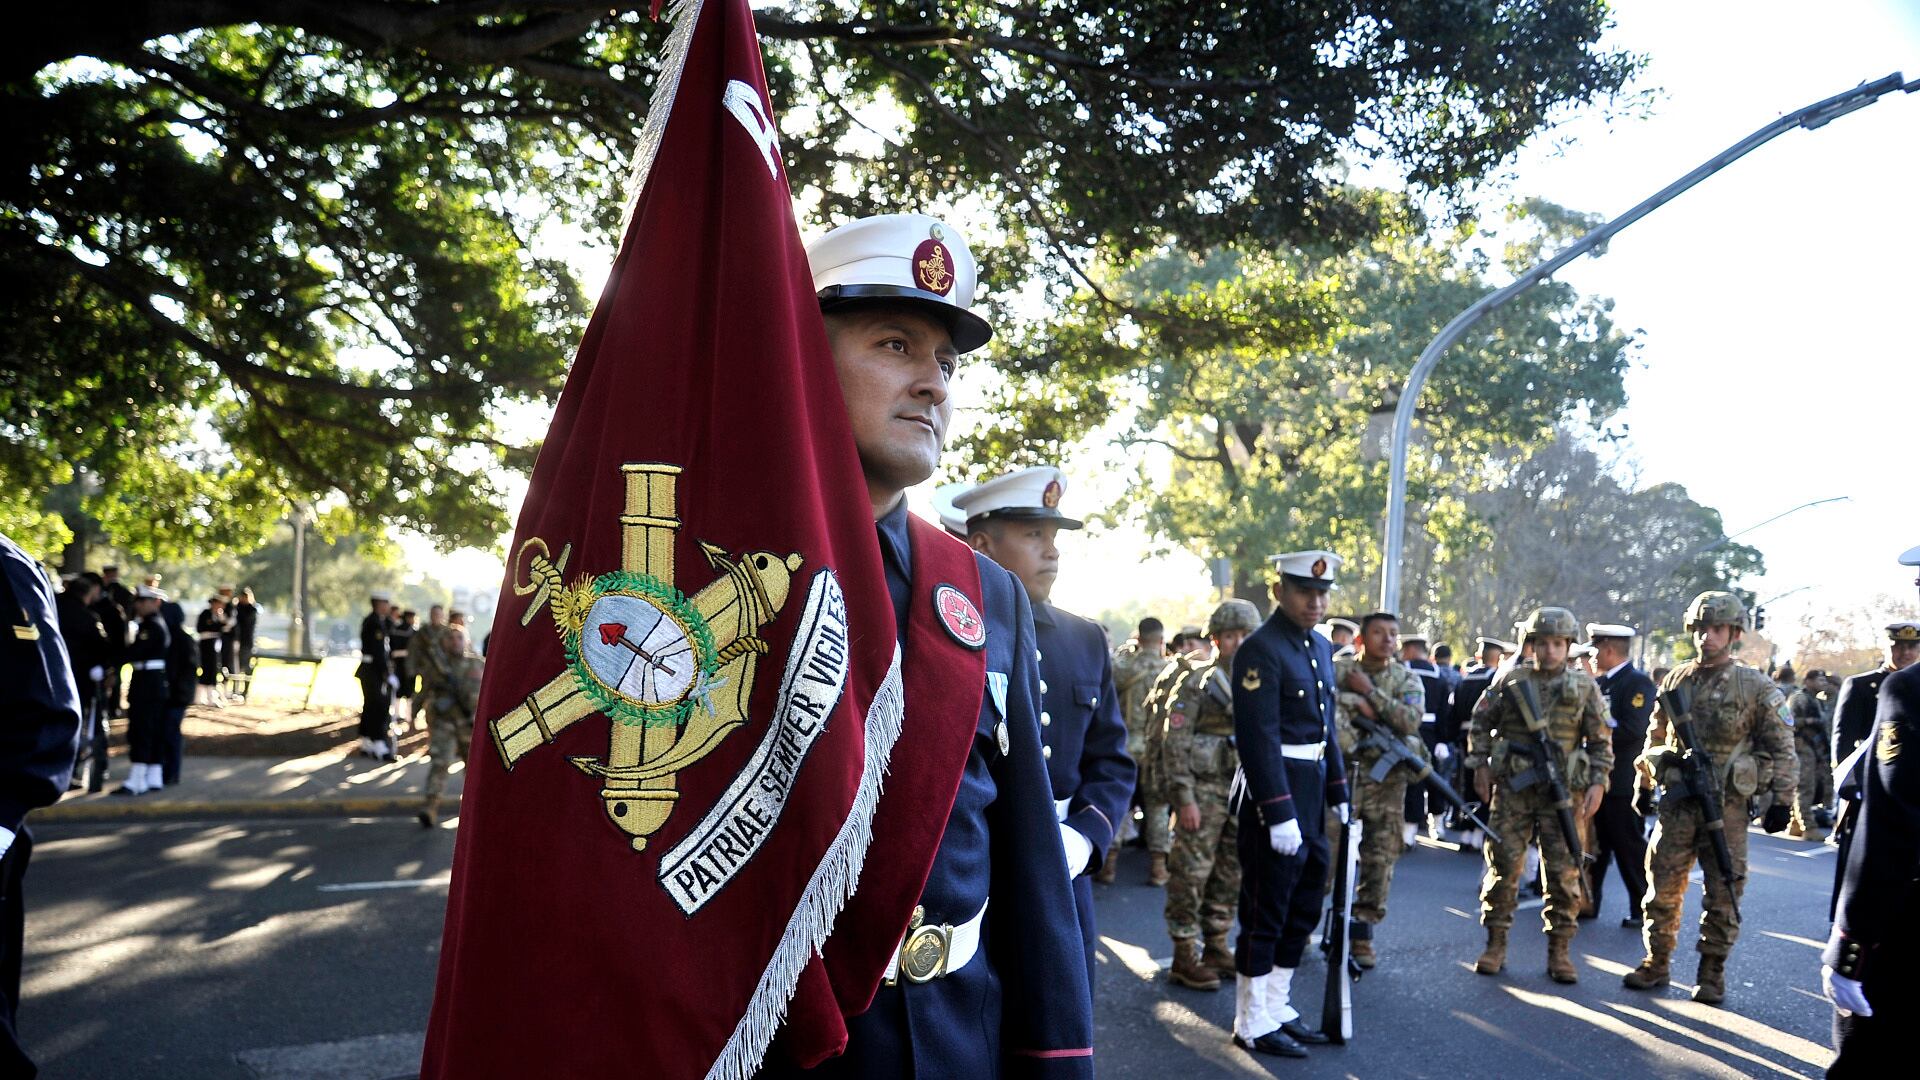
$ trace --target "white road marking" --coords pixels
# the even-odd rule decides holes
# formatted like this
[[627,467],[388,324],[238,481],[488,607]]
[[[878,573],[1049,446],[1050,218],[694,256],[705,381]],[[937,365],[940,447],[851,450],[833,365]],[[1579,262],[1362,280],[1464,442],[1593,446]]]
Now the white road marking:
[[450,875],[441,875],[431,878],[324,884],[317,887],[320,892],[344,892],[436,887],[450,885]]
[[424,1047],[425,1032],[371,1036],[339,1041],[242,1051],[234,1056],[255,1080],[392,1080],[396,1078],[417,1076]]

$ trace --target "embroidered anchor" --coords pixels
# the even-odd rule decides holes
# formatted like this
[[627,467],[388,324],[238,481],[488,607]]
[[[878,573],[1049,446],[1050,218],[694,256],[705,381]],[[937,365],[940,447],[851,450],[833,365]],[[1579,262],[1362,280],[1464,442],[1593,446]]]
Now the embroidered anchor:
[[628,462],[620,467],[626,480],[621,570],[564,582],[571,543],[553,558],[544,539],[530,537],[516,555],[514,593],[532,597],[520,623],[526,626],[543,606],[551,610],[569,665],[512,711],[489,722],[502,762],[511,771],[521,758],[596,711],[611,721],[607,758],[571,757],[571,764],[604,782],[600,794],[607,816],[639,852],[668,818],[679,797],[675,774],[710,754],[727,735],[744,724],[758,660],[769,648],[756,632],[775,618],[787,600],[793,574],[804,562],[802,555],[756,551],[735,559],[719,546],[701,541],[700,550],[719,577],[689,598],[675,586],[676,487],[679,465]]

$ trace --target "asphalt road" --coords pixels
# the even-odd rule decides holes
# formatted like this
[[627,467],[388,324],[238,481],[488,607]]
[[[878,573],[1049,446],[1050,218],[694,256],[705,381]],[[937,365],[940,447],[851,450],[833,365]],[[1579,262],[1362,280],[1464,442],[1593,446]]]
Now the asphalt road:
[[[429,1007],[454,833],[391,819],[42,826],[26,884],[29,910],[20,1030],[48,1077],[380,1080],[412,1074]],[[1421,846],[1403,859],[1377,943],[1382,963],[1356,985],[1356,1039],[1347,1047],[1320,1049],[1307,1062],[1257,1058],[1230,1047],[1231,987],[1210,995],[1168,985],[1161,891],[1143,886],[1144,856],[1126,851],[1117,885],[1096,888],[1104,936],[1097,991],[1098,1069],[1103,1077],[1814,1077],[1825,1067],[1830,1011],[1819,995],[1817,951],[1823,939],[1834,855],[1825,847],[1754,834],[1742,938],[1729,969],[1729,998],[1723,1009],[1692,1004],[1686,984],[1649,994],[1626,991],[1618,980],[1640,957],[1638,933],[1618,927],[1626,903],[1615,880],[1600,920],[1584,924],[1574,948],[1582,983],[1563,988],[1547,980],[1537,906],[1521,912],[1506,974],[1487,979],[1469,968],[1484,941],[1477,924],[1478,857]],[[1317,1019],[1324,970],[1313,951],[1294,981],[1296,1006]],[[1692,981],[1695,885],[1675,971],[1678,985]]]

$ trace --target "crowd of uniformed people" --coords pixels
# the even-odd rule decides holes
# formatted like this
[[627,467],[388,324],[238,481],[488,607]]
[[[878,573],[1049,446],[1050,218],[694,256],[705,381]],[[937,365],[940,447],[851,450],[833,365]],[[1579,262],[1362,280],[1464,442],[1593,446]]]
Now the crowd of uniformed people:
[[[1482,854],[1480,974],[1500,975],[1520,890],[1542,893],[1550,977],[1577,981],[1567,948],[1582,920],[1597,917],[1609,867],[1621,879],[1623,917],[1642,928],[1646,954],[1624,984],[1642,990],[1668,982],[1688,873],[1698,865],[1707,881],[1694,976],[1696,1001],[1719,1003],[1738,930],[1748,822],[1816,842],[1830,821],[1825,766],[1840,765],[1842,871],[1825,974],[1843,1048],[1835,1076],[1910,1011],[1912,932],[1899,924],[1914,898],[1915,784],[1908,743],[1920,692],[1906,667],[1920,651],[1920,624],[1894,624],[1886,668],[1834,684],[1822,671],[1788,688],[1735,658],[1748,613],[1731,592],[1702,593],[1683,614],[1694,658],[1650,676],[1629,661],[1637,629],[1546,606],[1525,614],[1510,637],[1482,636],[1464,666],[1389,611],[1329,617],[1340,554],[1315,549],[1273,556],[1269,614],[1238,598],[1171,637],[1151,618],[1115,650],[1098,625],[1052,604],[1060,530],[1082,526],[1062,509],[1065,476],[1048,465],[939,491],[946,530],[972,548],[981,573],[981,626],[946,623],[947,634],[984,633],[989,666],[977,737],[908,936],[838,1054],[808,1067],[772,1052],[765,1074],[900,1075],[1091,1075],[1095,883],[1115,881],[1118,847],[1132,839],[1148,850],[1148,885],[1164,886],[1173,984],[1203,992],[1233,981],[1235,1045],[1296,1058],[1330,1037],[1293,1006],[1293,976],[1326,912],[1335,847],[1357,834],[1357,878],[1345,932],[1357,966],[1394,962],[1389,896],[1395,861],[1418,840]],[[857,222],[831,232],[808,250],[869,493],[908,667],[923,607],[916,564],[946,557],[904,515],[904,491],[933,473],[952,412],[947,386],[961,353],[983,345],[992,331],[971,307],[975,266],[957,229],[908,213]],[[173,692],[154,689],[196,640],[161,590],[105,583],[115,621],[101,620],[110,650],[61,657],[72,728],[53,794],[67,787],[85,706],[74,692],[131,663],[130,709],[151,717],[131,766],[146,787],[166,783]],[[477,681],[475,651],[435,608],[426,627],[395,626],[380,595],[362,628],[363,752],[391,755],[391,702],[405,662],[460,723],[445,742],[464,755]],[[222,614],[211,604],[196,639],[219,655]],[[90,602],[92,581],[69,587],[62,614]],[[1029,752],[1044,770],[1050,803],[1027,778]],[[923,269],[930,243],[946,261],[932,278]]]

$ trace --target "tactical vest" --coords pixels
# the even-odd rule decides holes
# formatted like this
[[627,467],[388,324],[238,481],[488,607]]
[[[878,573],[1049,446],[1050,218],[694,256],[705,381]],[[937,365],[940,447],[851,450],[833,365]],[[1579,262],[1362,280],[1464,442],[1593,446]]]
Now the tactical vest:
[[1553,743],[1563,752],[1568,792],[1577,793],[1594,783],[1604,782],[1605,776],[1595,776],[1581,730],[1583,692],[1580,674],[1570,667],[1563,668],[1559,675],[1550,678],[1531,666],[1517,667],[1487,691],[1499,694],[1499,726],[1495,731],[1488,764],[1493,777],[1517,777],[1533,767],[1531,760],[1522,754],[1513,752],[1508,742],[1525,730],[1521,710],[1513,702],[1505,686],[1520,680],[1531,680],[1539,699],[1540,727],[1530,730],[1530,737]]
[[[1698,665],[1690,661],[1669,674],[1664,690],[1687,682],[1693,692],[1689,715],[1697,738],[1715,765],[1721,789],[1727,798],[1748,798],[1771,783],[1772,761],[1763,762],[1752,750],[1752,711],[1761,703],[1760,680],[1742,676],[1743,665],[1733,664],[1720,677],[1697,678]],[[1675,786],[1685,781],[1678,762],[1683,749],[1669,719],[1666,742],[1648,755],[1657,779],[1664,785]]]

